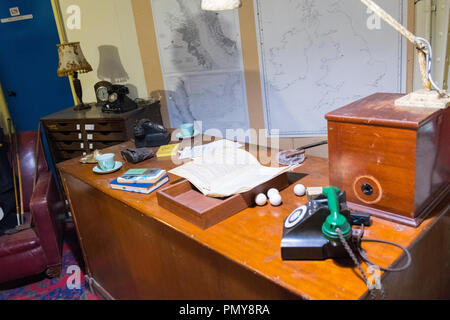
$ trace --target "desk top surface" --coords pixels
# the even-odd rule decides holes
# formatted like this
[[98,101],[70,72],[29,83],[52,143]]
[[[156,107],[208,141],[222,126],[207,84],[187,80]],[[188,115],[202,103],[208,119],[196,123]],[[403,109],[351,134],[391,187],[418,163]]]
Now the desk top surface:
[[[270,280],[305,299],[359,299],[365,297],[367,289],[356,268],[339,264],[333,260],[319,261],[285,261],[281,260],[280,245],[284,219],[296,208],[306,203],[308,198],[294,196],[293,184],[281,192],[283,204],[278,207],[268,206],[249,208],[205,230],[199,228],[158,205],[156,193],[146,195],[114,190],[109,187],[109,183],[130,168],[157,167],[168,170],[177,166],[168,158],[154,158],[140,163],[136,165],[125,163],[122,169],[114,173],[106,175],[97,175],[92,170],[95,165],[79,164],[79,157],[58,164],[59,170],[64,174],[69,174],[131,207],[193,239],[246,268]],[[395,242],[403,246],[409,247],[419,239],[445,212],[444,208],[448,208],[448,204],[439,206],[417,229],[376,218],[374,218],[372,227],[366,228],[366,238],[382,239]],[[298,181],[308,187],[328,185],[328,159],[308,157],[304,164],[294,171],[307,175]],[[363,244],[369,259],[382,266],[393,265],[402,255],[402,251],[396,247],[379,244]],[[134,143],[126,142],[101,151],[116,153],[116,160],[121,160],[120,151],[129,147],[134,147]],[[171,183],[177,182],[181,178],[169,174]],[[270,156],[270,150],[263,153]],[[249,151],[256,155],[254,150]]]

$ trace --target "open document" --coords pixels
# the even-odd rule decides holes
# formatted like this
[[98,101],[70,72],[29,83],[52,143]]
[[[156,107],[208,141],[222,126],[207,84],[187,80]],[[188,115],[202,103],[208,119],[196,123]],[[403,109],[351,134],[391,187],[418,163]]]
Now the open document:
[[180,155],[179,158],[180,160],[193,158],[198,157],[210,152],[214,152],[215,150],[220,149],[224,147],[231,148],[239,148],[243,146],[243,144],[224,139],[216,141],[206,144],[198,146],[186,147],[182,150],[178,151]]
[[293,166],[283,167],[266,167],[260,164],[256,158],[248,152],[242,149],[224,147],[205,154],[201,157],[194,158],[193,161],[189,162],[169,171],[170,173],[184,178],[191,182],[196,188],[206,196],[215,197],[225,197],[244,192],[249,191],[255,187],[277,176],[294,168]]

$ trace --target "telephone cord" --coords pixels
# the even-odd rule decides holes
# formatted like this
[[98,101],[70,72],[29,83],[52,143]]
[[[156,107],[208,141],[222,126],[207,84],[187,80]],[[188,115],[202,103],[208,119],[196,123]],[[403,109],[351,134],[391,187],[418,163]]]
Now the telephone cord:
[[[375,266],[380,270],[387,272],[398,272],[403,271],[409,267],[411,263],[411,255],[408,249],[396,243],[390,241],[374,239],[362,239],[364,234],[364,225],[361,225],[361,230],[358,235],[356,239],[356,246],[357,250],[363,261],[364,261],[369,265]],[[397,268],[393,268],[381,267],[377,265],[368,259],[366,254],[364,250],[361,246],[361,242],[373,242],[387,244],[395,246],[401,249],[405,252],[407,259],[406,263],[402,266]],[[345,238],[344,238],[340,229],[336,228],[338,234],[341,242],[357,268],[358,268],[367,286],[368,284],[368,279],[359,262],[353,251]],[[385,299],[385,294],[384,289],[380,281],[380,291],[382,299]],[[376,299],[376,295],[373,289],[369,288],[369,292],[372,299]]]
[[[335,229],[339,236],[341,242],[349,255],[360,272],[366,285],[367,286],[368,286],[369,292],[371,299],[374,300],[378,297],[377,296],[374,290],[370,288],[369,289],[368,283],[368,279],[359,262],[356,256],[347,241],[343,236],[341,230],[337,228]],[[382,299],[384,299],[384,290],[382,286],[381,285],[381,290],[380,288]]]

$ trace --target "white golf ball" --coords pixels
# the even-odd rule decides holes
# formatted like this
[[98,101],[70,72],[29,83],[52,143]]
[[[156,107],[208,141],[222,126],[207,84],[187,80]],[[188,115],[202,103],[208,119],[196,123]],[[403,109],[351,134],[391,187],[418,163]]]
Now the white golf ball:
[[279,191],[277,189],[273,188],[269,189],[267,193],[267,196],[269,199],[273,196],[271,195],[278,194],[279,194]]
[[267,202],[267,196],[266,198],[265,194],[261,193],[257,195],[255,199],[255,203],[259,206],[264,206]]
[[304,196],[306,192],[306,190],[305,186],[301,184],[297,184],[294,188],[294,193],[298,196]]
[[271,205],[274,206],[278,206],[282,203],[282,199],[280,194],[276,193],[278,194],[273,194],[269,199]]

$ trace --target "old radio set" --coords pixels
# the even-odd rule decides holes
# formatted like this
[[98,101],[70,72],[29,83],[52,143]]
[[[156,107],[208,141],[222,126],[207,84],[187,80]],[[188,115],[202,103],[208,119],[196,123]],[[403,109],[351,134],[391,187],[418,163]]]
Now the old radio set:
[[354,211],[365,212],[381,218],[415,227],[419,226],[441,201],[449,198],[450,190],[450,108],[408,107],[395,106],[395,101],[405,95],[399,94],[377,93],[329,113],[325,116],[328,121],[329,167],[330,184],[346,191],[349,208]]

